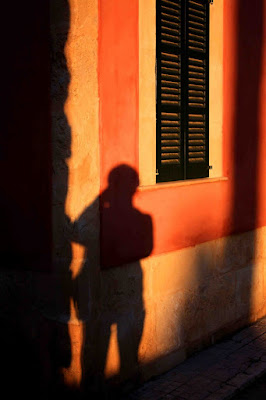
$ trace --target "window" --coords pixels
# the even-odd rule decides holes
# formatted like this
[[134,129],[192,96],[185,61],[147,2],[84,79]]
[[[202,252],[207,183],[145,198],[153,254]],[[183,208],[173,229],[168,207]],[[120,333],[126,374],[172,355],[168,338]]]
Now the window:
[[[156,152],[158,147],[156,143],[156,124],[157,126],[156,103],[157,70],[156,63],[156,36],[157,0],[139,0],[139,141],[138,145],[139,157],[139,167],[140,187],[144,190],[155,185],[157,180],[158,187],[166,183],[160,183],[156,170]],[[215,179],[223,176],[222,159],[223,161],[223,138],[222,131],[223,109],[223,31],[224,24],[223,11],[223,6],[224,0],[215,0],[211,6],[206,5],[209,9],[209,118],[209,163],[212,167],[209,171],[209,176],[204,179]],[[167,183],[166,185],[191,185],[194,181],[190,179],[183,180]],[[178,0],[173,0],[174,4]],[[196,179],[197,184],[200,179]]]
[[157,70],[157,129],[156,152],[157,182],[173,181],[187,179],[209,177],[209,106],[208,102],[209,96],[209,0],[157,0],[156,7],[156,48]]

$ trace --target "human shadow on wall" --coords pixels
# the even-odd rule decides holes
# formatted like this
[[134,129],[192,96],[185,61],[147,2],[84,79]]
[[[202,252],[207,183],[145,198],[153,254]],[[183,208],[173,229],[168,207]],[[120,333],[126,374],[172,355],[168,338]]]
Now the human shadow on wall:
[[[85,250],[84,262],[79,272],[73,281],[73,297],[78,319],[85,321],[83,336],[82,367],[83,371],[82,391],[92,393],[95,399],[113,395],[114,388],[118,388],[120,382],[128,379],[132,382],[137,382],[139,373],[138,356],[138,351],[143,329],[145,310],[142,296],[143,288],[143,280],[140,260],[146,257],[151,253],[153,246],[153,234],[151,217],[135,208],[133,204],[133,198],[138,185],[138,175],[135,170],[127,165],[119,165],[110,172],[108,180],[108,187],[103,191],[98,199],[86,209],[75,222],[71,230],[71,241],[84,246]],[[91,218],[95,217],[94,208],[100,203],[101,221],[101,266],[94,262],[90,255],[93,251],[93,236]],[[115,330],[117,337],[119,356],[119,365],[113,366],[114,371],[106,371],[107,354],[110,349],[110,342],[111,332]]]

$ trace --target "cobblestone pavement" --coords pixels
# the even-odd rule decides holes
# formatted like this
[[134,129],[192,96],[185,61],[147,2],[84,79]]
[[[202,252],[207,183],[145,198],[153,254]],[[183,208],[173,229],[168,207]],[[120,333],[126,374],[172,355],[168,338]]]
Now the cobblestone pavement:
[[148,382],[124,398],[124,400],[157,400],[161,399],[170,400],[204,400],[223,400],[231,398],[237,393],[266,372],[266,317],[253,325],[242,330],[230,338],[206,349],[196,354],[170,371]]
[[263,376],[259,378],[245,389],[242,390],[233,397],[232,400],[265,400],[266,396],[266,374],[263,375]]

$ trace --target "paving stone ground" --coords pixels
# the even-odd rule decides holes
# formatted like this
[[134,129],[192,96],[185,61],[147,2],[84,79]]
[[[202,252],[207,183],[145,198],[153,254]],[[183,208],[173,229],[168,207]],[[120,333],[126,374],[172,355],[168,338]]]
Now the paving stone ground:
[[146,383],[125,397],[124,400],[157,400],[161,399],[170,400],[222,400],[229,399],[236,395],[239,391],[251,384],[254,380],[266,373],[266,317],[252,325],[242,330],[230,338],[223,341],[200,352],[170,371]]
[[246,388],[242,390],[234,396],[232,400],[265,400],[266,396],[266,374],[263,375],[263,376],[257,379]]

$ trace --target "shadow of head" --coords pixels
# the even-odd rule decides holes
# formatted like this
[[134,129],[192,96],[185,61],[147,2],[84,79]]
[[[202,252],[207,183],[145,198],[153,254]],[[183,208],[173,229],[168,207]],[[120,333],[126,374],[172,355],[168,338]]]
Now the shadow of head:
[[143,213],[132,204],[132,200],[139,184],[139,180],[138,173],[131,167],[125,164],[121,164],[110,171],[108,178],[108,186],[101,196],[101,228],[102,250],[102,260],[105,267],[116,266],[126,263],[139,260],[149,255],[152,249],[153,244],[152,221],[149,215]]
[[119,202],[120,205],[127,204],[132,198],[135,193],[137,188],[139,184],[139,178],[137,172],[131,167],[125,164],[123,164],[111,170],[108,177],[108,185],[109,185],[107,190],[111,195],[110,201],[115,203]]

